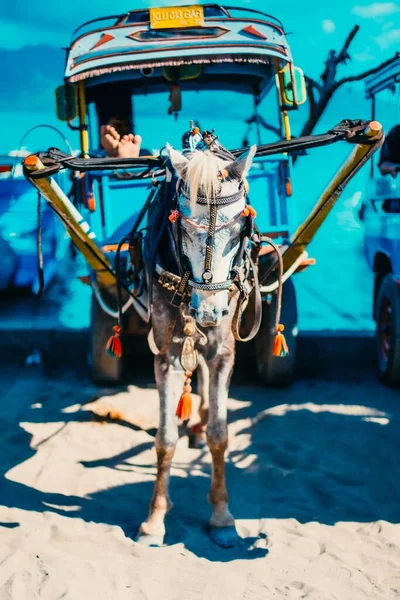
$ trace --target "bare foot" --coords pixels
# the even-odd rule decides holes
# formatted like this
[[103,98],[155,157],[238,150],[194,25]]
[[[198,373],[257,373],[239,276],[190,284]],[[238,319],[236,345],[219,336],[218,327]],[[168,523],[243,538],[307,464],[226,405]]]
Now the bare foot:
[[141,143],[142,139],[140,135],[126,134],[128,135],[124,135],[120,141],[117,151],[117,156],[123,158],[135,158],[139,156]]
[[100,141],[102,146],[106,152],[109,157],[114,157],[118,156],[118,151],[120,144],[120,136],[117,131],[113,126],[109,125],[105,125],[100,128]]

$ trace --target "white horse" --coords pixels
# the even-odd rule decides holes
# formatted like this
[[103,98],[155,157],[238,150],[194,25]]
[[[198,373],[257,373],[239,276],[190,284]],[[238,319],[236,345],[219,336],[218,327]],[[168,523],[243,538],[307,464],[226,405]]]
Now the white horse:
[[[138,541],[148,545],[162,545],[165,533],[164,519],[171,506],[168,493],[169,472],[178,436],[178,415],[184,420],[190,416],[191,373],[198,367],[198,384],[201,400],[199,428],[206,431],[207,441],[212,457],[212,477],[209,499],[211,504],[210,535],[212,540],[223,547],[233,546],[238,539],[234,518],[229,510],[225,476],[224,456],[227,446],[227,402],[229,385],[235,359],[235,341],[232,328],[240,295],[241,286],[245,286],[248,275],[248,244],[254,211],[246,205],[246,177],[256,150],[255,146],[236,160],[210,151],[196,151],[186,156],[168,146],[170,161],[179,179],[177,201],[168,223],[180,257],[180,275],[168,271],[162,267],[162,256],[157,261],[157,271],[161,283],[154,281],[152,293],[152,331],[150,337],[151,346],[155,354],[155,375],[160,398],[160,421],[156,439],[157,475],[148,518],[141,526]],[[171,286],[176,293],[172,297]]]

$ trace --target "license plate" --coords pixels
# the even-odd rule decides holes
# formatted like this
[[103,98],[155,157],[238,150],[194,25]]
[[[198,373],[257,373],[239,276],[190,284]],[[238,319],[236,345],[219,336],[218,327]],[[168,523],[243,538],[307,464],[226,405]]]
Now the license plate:
[[152,29],[182,28],[204,26],[204,11],[203,6],[196,5],[194,6],[159,8],[150,8],[150,25]]

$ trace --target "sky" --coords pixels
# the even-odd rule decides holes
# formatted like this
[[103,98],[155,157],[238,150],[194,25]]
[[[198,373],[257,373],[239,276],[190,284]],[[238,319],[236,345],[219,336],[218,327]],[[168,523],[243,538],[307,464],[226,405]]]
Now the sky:
[[[79,0],[57,3],[52,0],[19,0],[15,2],[0,1],[0,82],[0,115],[2,119],[2,134],[0,138],[0,151],[7,151],[17,146],[24,132],[30,127],[39,123],[57,124],[54,114],[54,89],[62,83],[66,47],[75,28],[86,20],[111,14],[121,14],[128,10],[151,6],[189,4],[188,0],[125,0],[86,2]],[[400,48],[400,4],[396,2],[379,2],[339,0],[332,2],[288,0],[279,4],[262,0],[228,0],[228,4],[260,9],[277,17],[284,23],[296,64],[312,77],[318,78],[322,71],[324,62],[330,49],[339,49],[353,25],[358,24],[361,28],[351,47],[352,61],[340,70],[344,74],[352,74],[368,69],[390,57]],[[331,109],[333,122],[340,116],[347,116],[348,107],[360,106],[360,110],[366,110],[361,86],[349,86],[338,97]],[[48,134],[35,133],[31,136],[32,144],[38,143],[33,137],[40,135],[40,141],[45,143]],[[67,130],[61,125],[62,132]]]

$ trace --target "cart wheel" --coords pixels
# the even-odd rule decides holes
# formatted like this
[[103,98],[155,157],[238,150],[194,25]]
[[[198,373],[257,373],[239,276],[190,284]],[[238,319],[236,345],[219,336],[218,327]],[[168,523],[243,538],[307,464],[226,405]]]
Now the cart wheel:
[[387,274],[382,281],[378,292],[376,306],[376,339],[377,361],[378,374],[382,382],[388,385],[395,385],[400,383],[400,292],[394,279],[392,274]]
[[276,294],[273,294],[271,304],[263,300],[263,307],[262,322],[260,330],[255,339],[257,367],[259,375],[265,384],[273,386],[288,386],[292,383],[296,349],[297,323],[297,308],[295,288],[291,279],[288,279],[283,286],[281,321],[285,327],[284,333],[289,349],[289,354],[284,357],[277,357],[272,354],[273,346],[275,335],[275,324]]
[[116,324],[116,320],[103,311],[94,295],[92,295],[91,308],[91,318],[89,334],[90,336],[89,361],[92,379],[95,383],[102,384],[115,384],[119,383],[122,377],[123,369],[123,360],[107,354],[106,349],[107,342],[112,332],[112,327]]

